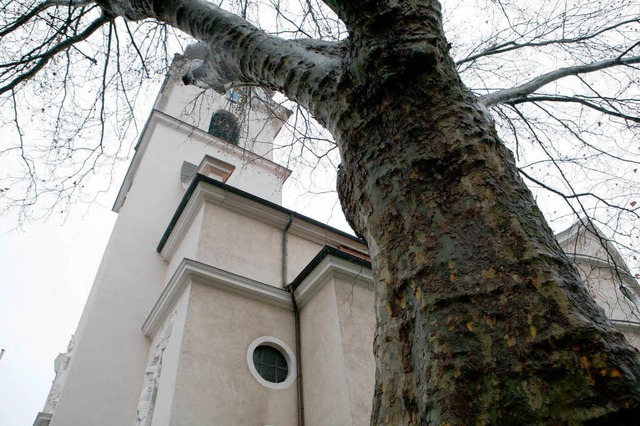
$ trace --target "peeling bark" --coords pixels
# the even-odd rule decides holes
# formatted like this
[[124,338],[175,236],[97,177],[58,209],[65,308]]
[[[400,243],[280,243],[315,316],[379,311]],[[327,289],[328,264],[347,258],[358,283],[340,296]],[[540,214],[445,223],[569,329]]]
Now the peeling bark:
[[340,199],[353,228],[368,241],[377,280],[376,387],[372,424],[454,425],[487,424],[636,424],[640,416],[640,363],[637,353],[612,326],[587,293],[577,273],[560,248],[517,171],[511,154],[500,141],[482,106],[464,87],[455,71],[442,30],[439,4],[434,0],[405,2],[326,1],[346,23],[351,35],[341,46],[289,41],[269,36],[237,17],[200,1],[137,2],[121,0],[101,2],[107,12],[135,19],[154,17],[186,31],[204,43],[218,62],[203,65],[218,82],[241,80],[280,90],[309,109],[334,134],[343,158],[339,175]]

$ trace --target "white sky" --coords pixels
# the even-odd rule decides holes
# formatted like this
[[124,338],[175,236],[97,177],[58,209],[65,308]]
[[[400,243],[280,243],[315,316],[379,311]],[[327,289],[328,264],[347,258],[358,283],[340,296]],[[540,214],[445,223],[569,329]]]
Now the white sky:
[[[2,327],[0,334],[0,347],[6,351],[0,362],[0,426],[31,425],[44,404],[54,375],[53,362],[58,353],[66,351],[67,342],[74,332],[116,217],[107,206],[94,204],[90,207],[77,205],[63,224],[58,217],[47,222],[26,225],[24,231],[9,231],[16,226],[15,217],[0,217],[0,323]],[[114,197],[109,194],[105,198],[112,202]]]

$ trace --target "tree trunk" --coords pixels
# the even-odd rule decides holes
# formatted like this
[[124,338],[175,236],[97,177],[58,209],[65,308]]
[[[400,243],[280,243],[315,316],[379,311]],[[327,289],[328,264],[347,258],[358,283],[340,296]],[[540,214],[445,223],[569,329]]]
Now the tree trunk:
[[342,155],[339,186],[343,207],[353,227],[368,240],[377,279],[376,298],[377,326],[375,346],[377,372],[372,424],[468,425],[593,424],[637,424],[640,420],[640,366],[637,354],[616,331],[585,290],[578,273],[561,250],[525,184],[520,180],[511,152],[498,140],[493,124],[456,75],[441,28],[437,2],[427,2],[418,12],[406,3],[371,13],[352,29],[351,51],[340,88],[349,106],[334,125]]

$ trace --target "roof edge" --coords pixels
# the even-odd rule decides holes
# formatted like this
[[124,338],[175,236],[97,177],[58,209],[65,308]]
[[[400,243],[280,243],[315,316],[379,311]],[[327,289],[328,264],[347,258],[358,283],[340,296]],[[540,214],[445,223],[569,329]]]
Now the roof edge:
[[365,241],[353,235],[306,216],[267,200],[237,188],[200,174],[196,174],[186,191],[159,242],[156,250],[159,254],[163,249],[177,223],[192,197],[199,184],[203,184],[210,185],[224,191],[241,197],[276,211],[287,215],[328,232],[362,245],[366,245]]

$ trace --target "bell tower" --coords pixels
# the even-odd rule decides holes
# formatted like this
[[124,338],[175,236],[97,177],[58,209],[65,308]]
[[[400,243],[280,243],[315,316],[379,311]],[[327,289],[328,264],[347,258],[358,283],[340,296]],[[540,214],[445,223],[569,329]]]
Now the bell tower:
[[[137,146],[135,155],[114,206],[114,211],[119,212],[143,161],[150,141],[154,144],[153,159],[144,161],[151,167],[159,167],[166,171],[167,164],[177,160],[177,154],[182,152],[183,160],[179,163],[181,179],[185,184],[196,172],[208,175],[230,185],[281,205],[282,185],[291,172],[273,162],[274,140],[289,116],[291,112],[273,101],[270,93],[256,87],[245,87],[238,89],[230,89],[223,95],[193,86],[184,86],[180,78],[185,69],[184,59],[177,55],[155,103],[154,108]],[[218,166],[213,166],[212,159],[216,160]]]
[[293,426],[306,420],[308,424],[365,424],[370,414],[375,369],[371,351],[374,328],[372,277],[364,241],[281,206],[283,184],[291,172],[273,161],[274,140],[291,112],[271,100],[271,94],[255,87],[229,90],[224,95],[181,84],[187,61],[177,56],[140,136],[137,148],[113,207],[118,217],[75,334],[75,342],[56,364],[57,375],[43,412],[36,419],[35,426],[98,425],[102,426],[251,425]]

